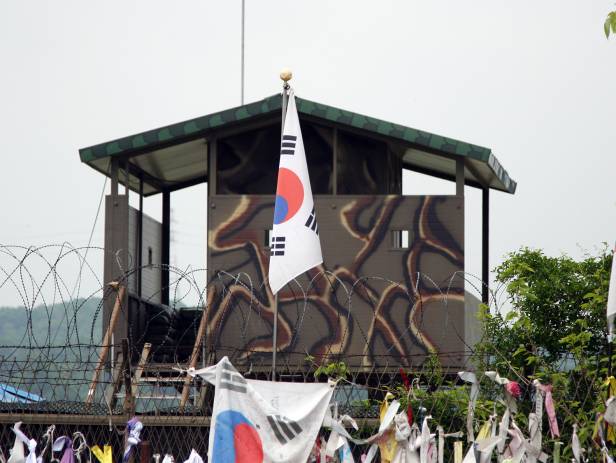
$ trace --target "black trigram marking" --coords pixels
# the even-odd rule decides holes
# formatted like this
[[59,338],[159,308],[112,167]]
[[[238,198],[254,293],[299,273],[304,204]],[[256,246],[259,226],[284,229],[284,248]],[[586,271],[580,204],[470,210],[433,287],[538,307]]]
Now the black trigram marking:
[[224,362],[222,366],[223,371],[221,375],[220,388],[229,390],[240,393],[246,393],[247,391],[246,386],[247,382],[235,368],[229,363]]
[[295,150],[297,137],[293,135],[283,135],[282,140],[281,151],[281,155],[295,155]]
[[305,224],[305,226],[309,228],[313,231],[318,235],[318,225],[314,208],[314,206]]
[[267,418],[270,425],[278,441],[283,445],[292,440],[302,432],[302,429],[297,422],[290,420],[286,417],[278,415],[268,415]]
[[272,237],[272,241],[270,246],[271,252],[271,256],[284,256],[285,250],[285,243],[286,239],[283,235],[278,237]]

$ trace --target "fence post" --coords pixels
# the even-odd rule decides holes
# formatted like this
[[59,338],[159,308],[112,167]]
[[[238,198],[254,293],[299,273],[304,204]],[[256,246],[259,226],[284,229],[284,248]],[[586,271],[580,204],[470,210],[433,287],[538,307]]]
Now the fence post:
[[124,397],[123,410],[126,415],[130,416],[134,415],[135,403],[132,392],[132,382],[130,365],[131,365],[128,339],[124,338],[122,341],[122,349],[123,363],[122,368],[124,383],[125,395]]
[[151,446],[149,440],[145,440],[140,443],[140,463],[151,463]]
[[124,300],[125,287],[117,282],[112,282],[108,285],[117,290],[116,291],[116,298],[109,324],[102,342],[102,347],[98,362],[94,372],[90,386],[87,393],[86,404],[91,404],[94,399],[96,389],[100,374],[106,361],[110,347],[113,332],[121,311],[123,298]]

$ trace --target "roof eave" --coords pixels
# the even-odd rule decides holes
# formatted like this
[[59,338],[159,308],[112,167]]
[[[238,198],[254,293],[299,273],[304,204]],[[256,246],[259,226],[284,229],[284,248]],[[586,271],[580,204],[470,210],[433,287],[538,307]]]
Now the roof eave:
[[[512,194],[516,191],[517,184],[508,174],[489,148],[468,143],[392,123],[296,97],[297,106],[300,113],[333,123],[339,124],[384,137],[434,153],[441,153],[447,156],[462,157],[480,162],[488,166],[498,182],[494,186],[491,181],[488,187]],[[246,120],[266,116],[281,109],[281,95],[273,95],[262,100],[197,118],[155,129],[134,135],[80,149],[79,153],[81,161],[95,168],[93,161],[106,157],[119,156],[125,157],[141,154],[204,137],[224,127],[240,124]]]

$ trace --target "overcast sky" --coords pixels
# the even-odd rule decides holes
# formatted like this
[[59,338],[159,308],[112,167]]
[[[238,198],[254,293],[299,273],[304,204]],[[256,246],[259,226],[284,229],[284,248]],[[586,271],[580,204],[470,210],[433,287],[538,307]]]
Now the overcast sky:
[[[497,265],[505,254],[524,245],[543,248],[550,254],[568,253],[577,257],[616,237],[616,38],[606,41],[602,25],[608,10],[616,8],[609,0],[430,1],[282,1],[246,0],[246,102],[253,101],[280,91],[279,70],[286,65],[294,71],[293,85],[298,96],[491,148],[518,186],[517,194],[491,193],[491,266]],[[0,3],[0,132],[2,221],[0,243],[25,245],[68,242],[76,246],[87,244],[104,184],[104,177],[80,162],[77,149],[238,105],[240,100],[240,0],[212,2],[113,1],[99,2],[68,1],[36,2],[7,0]],[[174,264],[204,266],[205,188],[199,187],[173,197]],[[467,270],[480,275],[480,194],[467,187]],[[452,191],[452,187],[417,181],[405,184],[405,193]],[[0,292],[0,305],[19,303],[19,297],[6,287]],[[103,246],[103,216],[94,228],[92,244]],[[158,199],[146,200],[147,212],[160,216]],[[100,256],[91,255],[93,265],[103,274]],[[76,272],[69,266],[64,269],[67,279]]]

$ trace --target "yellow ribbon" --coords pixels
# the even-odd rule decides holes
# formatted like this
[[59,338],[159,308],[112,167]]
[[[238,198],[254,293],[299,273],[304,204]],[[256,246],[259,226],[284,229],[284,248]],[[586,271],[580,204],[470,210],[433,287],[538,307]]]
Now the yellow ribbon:
[[103,445],[104,451],[98,445],[94,445],[96,446],[91,447],[91,451],[100,463],[113,463],[112,452],[112,447],[109,445]]
[[[380,452],[381,460],[384,463],[389,463],[394,457],[397,445],[395,438],[395,433],[390,430],[383,437],[378,443]],[[384,418],[390,402],[394,398],[393,394],[388,392],[380,406],[380,421],[382,422]]]
[[463,461],[463,442],[461,441],[455,441],[454,444],[454,462],[457,463],[462,463]]
[[491,425],[490,421],[486,421],[482,426],[476,438],[476,441],[480,441],[479,440],[488,438],[490,435],[491,429]]

